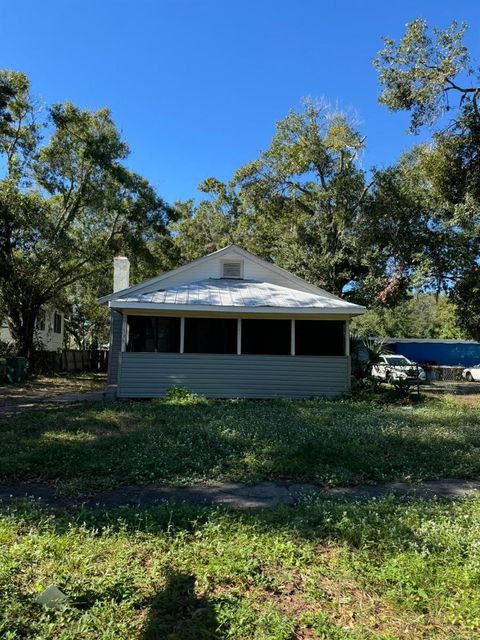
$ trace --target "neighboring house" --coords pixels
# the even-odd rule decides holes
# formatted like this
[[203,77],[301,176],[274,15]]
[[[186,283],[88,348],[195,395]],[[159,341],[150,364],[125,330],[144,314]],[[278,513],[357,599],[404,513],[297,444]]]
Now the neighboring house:
[[[46,308],[40,311],[36,324],[36,337],[42,350],[49,351],[57,351],[62,348],[64,333],[64,315],[56,309]],[[0,340],[9,343],[14,342],[6,321],[0,325]]]
[[350,388],[349,321],[352,316],[364,313],[364,307],[349,303],[236,246],[232,245],[179,268],[128,288],[129,264],[127,258],[115,258],[114,293],[99,299],[100,303],[109,305],[112,312],[112,322],[108,380],[111,392],[122,398],[145,398],[161,396],[173,385],[186,386],[190,391],[213,397],[275,398],[280,397],[340,396]]

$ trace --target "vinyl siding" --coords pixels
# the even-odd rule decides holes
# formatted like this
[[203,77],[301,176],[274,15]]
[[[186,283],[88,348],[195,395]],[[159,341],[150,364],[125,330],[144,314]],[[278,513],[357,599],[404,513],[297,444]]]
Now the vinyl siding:
[[198,354],[138,353],[123,352],[121,356],[119,382],[117,396],[123,398],[145,398],[162,396],[173,385],[185,386],[191,391],[208,397],[283,398],[299,398],[315,396],[339,396],[349,389],[350,358],[346,356],[338,357],[282,356]]
[[111,315],[110,342],[110,346],[108,366],[107,381],[108,386],[117,384],[118,376],[119,360],[122,338],[122,329],[123,317],[121,313],[112,310]]

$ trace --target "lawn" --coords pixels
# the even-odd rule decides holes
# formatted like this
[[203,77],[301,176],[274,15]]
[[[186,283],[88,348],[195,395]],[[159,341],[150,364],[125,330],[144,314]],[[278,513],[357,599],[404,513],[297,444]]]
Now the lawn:
[[[389,498],[362,503],[330,500],[308,494],[296,506],[248,512],[164,503],[146,510],[127,508],[113,510],[72,508],[68,511],[49,511],[38,502],[18,500],[0,506],[0,639],[79,640],[297,640],[316,638],[322,640],[470,640],[480,637],[480,497],[450,502]],[[368,400],[275,402],[211,401],[189,397],[143,403],[122,403],[38,409],[5,419],[1,425],[0,477],[4,480],[36,480],[55,483],[60,492],[78,495],[122,484],[161,482],[182,483],[219,479],[252,482],[262,479],[311,481],[327,484],[480,476],[480,417],[477,405],[449,398],[420,400],[412,405]],[[53,611],[35,603],[36,598],[48,584],[56,584],[68,597],[68,603]]]
[[[314,638],[326,640],[456,640],[480,637],[480,499],[448,503],[388,499],[366,503],[342,503],[306,498],[298,507],[246,513],[168,505],[159,506],[140,513],[130,509],[112,512],[90,511],[68,514],[48,514],[35,505],[22,502],[11,508],[3,507],[0,522],[0,635],[1,639],[124,640],[295,640]],[[48,584],[57,584],[70,599],[60,610],[48,610],[34,601]]]
[[325,485],[336,485],[391,481],[418,481],[435,478],[480,476],[480,413],[478,406],[459,403],[452,399],[429,398],[410,405],[351,399],[338,401],[208,401],[200,399],[102,404],[39,409],[0,421],[0,481],[31,480],[55,483],[60,492],[80,495],[123,484],[163,482],[177,484],[214,480],[228,480],[248,483],[264,480],[308,481]]

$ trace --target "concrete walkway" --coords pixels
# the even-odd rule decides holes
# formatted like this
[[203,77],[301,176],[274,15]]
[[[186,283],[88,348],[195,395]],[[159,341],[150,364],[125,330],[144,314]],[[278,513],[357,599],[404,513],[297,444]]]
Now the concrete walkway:
[[425,499],[439,498],[448,499],[457,499],[473,495],[480,496],[480,480],[445,479],[430,481],[415,486],[405,483],[392,483],[373,485],[361,485],[350,487],[325,488],[310,484],[282,483],[265,482],[250,486],[234,483],[200,483],[187,487],[174,487],[163,485],[126,486],[106,492],[99,493],[81,501],[56,497],[53,485],[22,483],[0,484],[0,501],[9,501],[16,498],[29,497],[37,499],[47,506],[57,509],[65,509],[84,505],[91,508],[99,507],[108,509],[124,506],[146,508],[163,501],[183,502],[196,505],[225,506],[238,509],[269,508],[281,505],[291,505],[296,503],[303,494],[312,493],[327,499],[360,500],[379,499],[388,495],[404,496],[409,495]]

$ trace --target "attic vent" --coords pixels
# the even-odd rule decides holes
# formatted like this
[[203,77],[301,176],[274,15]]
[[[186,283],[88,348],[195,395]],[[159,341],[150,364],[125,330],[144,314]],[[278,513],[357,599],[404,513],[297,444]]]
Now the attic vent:
[[241,261],[227,261],[222,263],[222,278],[231,278],[242,279],[242,267],[243,265]]

